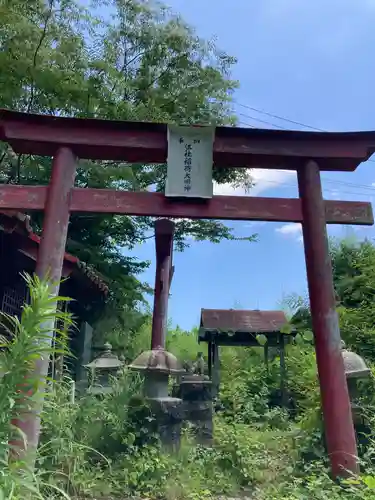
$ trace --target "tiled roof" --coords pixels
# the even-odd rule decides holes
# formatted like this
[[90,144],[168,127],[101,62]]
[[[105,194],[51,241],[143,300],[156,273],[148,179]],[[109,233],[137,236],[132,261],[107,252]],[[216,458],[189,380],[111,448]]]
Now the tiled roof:
[[[25,236],[38,245],[40,244],[40,237],[33,232],[30,222],[30,217],[22,213],[15,210],[7,210],[5,211],[0,211],[0,229],[8,233],[16,232],[17,233]],[[64,253],[64,261],[74,266],[81,274],[86,276],[105,296],[109,293],[109,288],[102,277],[92,268],[85,263],[81,261],[76,257],[68,253]]]
[[268,332],[279,332],[288,322],[284,312],[283,311],[253,310],[237,310],[231,309],[227,310],[211,309],[201,309],[201,328],[209,330],[217,330],[223,332],[229,331],[236,332],[247,332],[251,333]]

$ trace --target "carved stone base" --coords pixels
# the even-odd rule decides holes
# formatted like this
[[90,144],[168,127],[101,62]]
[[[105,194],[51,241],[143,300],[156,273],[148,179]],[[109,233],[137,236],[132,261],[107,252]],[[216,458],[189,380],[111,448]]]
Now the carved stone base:
[[198,443],[209,446],[212,444],[213,434],[213,415],[212,392],[212,382],[203,376],[193,375],[183,377],[176,391],[183,400],[184,404],[185,416],[186,421],[190,423]]
[[160,398],[148,398],[149,403],[157,421],[157,426],[158,432],[162,446],[168,451],[175,452],[179,450],[181,439],[181,433],[182,423],[184,419],[184,407],[183,402],[180,398],[168,397],[164,397]]

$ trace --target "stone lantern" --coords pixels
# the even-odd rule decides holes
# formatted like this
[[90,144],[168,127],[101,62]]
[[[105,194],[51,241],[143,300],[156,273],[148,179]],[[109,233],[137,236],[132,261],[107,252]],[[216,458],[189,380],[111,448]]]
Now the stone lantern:
[[113,353],[111,344],[107,343],[104,346],[104,352],[101,354],[91,362],[83,366],[91,371],[91,379],[90,386],[88,390],[89,394],[106,394],[112,392],[112,389],[110,381],[110,376],[116,376],[119,370],[125,363],[119,359],[116,354]]
[[343,358],[345,371],[352,408],[354,423],[362,423],[361,409],[357,403],[358,395],[358,388],[357,383],[359,379],[367,378],[371,376],[371,370],[367,366],[363,358],[354,352],[347,349],[344,342],[342,340],[342,356]]
[[185,373],[176,357],[171,353],[160,347],[158,348],[143,352],[129,365],[129,369],[143,373],[145,377],[144,392],[146,397],[154,399],[168,398],[169,376],[177,377],[183,373]]
[[145,351],[138,356],[129,366],[130,369],[144,374],[144,394],[151,406],[156,416],[159,434],[162,444],[169,448],[176,449],[179,445],[181,433],[181,426],[183,418],[183,403],[182,399],[169,396],[169,376],[176,377],[181,375],[184,371],[176,357],[171,353],[160,347]]

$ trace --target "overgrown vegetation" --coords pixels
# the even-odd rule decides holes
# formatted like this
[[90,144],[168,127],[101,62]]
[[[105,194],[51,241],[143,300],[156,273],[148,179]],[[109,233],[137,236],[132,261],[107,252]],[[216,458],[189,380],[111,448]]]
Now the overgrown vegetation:
[[[3,470],[0,477],[0,484],[4,498],[44,498],[139,498],[189,500],[244,495],[258,499],[281,499],[285,500],[339,498],[351,500],[373,499],[375,490],[375,436],[372,431],[375,421],[375,385],[372,379],[365,381],[361,394],[369,430],[365,440],[360,440],[361,477],[335,483],[330,479],[327,458],[324,444],[314,350],[309,336],[288,347],[287,355],[287,388],[291,404],[286,409],[280,407],[278,396],[279,379],[278,352],[274,353],[266,372],[261,348],[223,348],[220,401],[215,416],[214,442],[211,447],[205,448],[195,443],[187,428],[184,434],[179,454],[168,454],[160,448],[155,429],[154,415],[141,395],[141,377],[125,368],[113,382],[113,392],[99,397],[83,395],[72,404],[70,396],[71,386],[68,379],[49,385],[43,413],[43,429],[35,474],[20,473],[20,464],[7,463],[9,426],[9,418],[17,409],[17,389],[32,365],[37,342],[44,335],[39,326],[41,320],[53,310],[47,286],[36,279],[28,279],[32,301],[25,308],[20,322],[12,321],[16,335],[12,335],[0,360],[5,383],[1,386],[2,419],[1,424]],[[342,241],[333,243],[332,253],[340,316],[349,332],[356,327],[358,307],[365,307],[363,303],[344,305],[347,295],[352,296],[357,286],[369,290],[372,279],[370,271],[372,255],[375,265],[375,246],[370,242],[354,243]],[[193,360],[201,347],[197,345],[196,332],[185,332],[178,328],[168,333],[168,348],[182,360]],[[134,338],[133,355],[149,347],[150,329],[146,322]],[[363,344],[351,342],[356,351],[369,347],[372,324],[367,330],[361,325]],[[306,325],[301,326],[301,316],[297,315],[301,335],[310,327],[307,309],[304,314]],[[367,350],[367,360],[371,365],[373,353]],[[354,276],[348,263],[356,262]],[[304,301],[294,301],[299,309]],[[71,318],[63,314],[64,320],[70,322]],[[123,347],[130,349],[129,342]]]

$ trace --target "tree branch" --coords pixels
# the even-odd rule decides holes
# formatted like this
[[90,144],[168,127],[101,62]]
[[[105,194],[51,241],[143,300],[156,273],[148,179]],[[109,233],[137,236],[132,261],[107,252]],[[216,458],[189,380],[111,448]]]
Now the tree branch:
[[52,16],[54,0],[49,0],[49,9],[46,16],[44,20],[44,25],[41,36],[35,50],[33,58],[33,62],[31,70],[31,74],[32,80],[31,84],[30,99],[27,108],[27,112],[30,112],[34,101],[35,93],[35,75],[34,77],[38,54],[45,39],[47,32],[48,23]]

